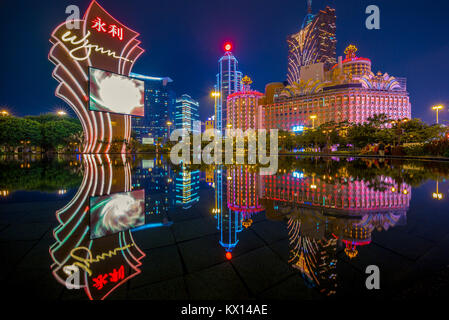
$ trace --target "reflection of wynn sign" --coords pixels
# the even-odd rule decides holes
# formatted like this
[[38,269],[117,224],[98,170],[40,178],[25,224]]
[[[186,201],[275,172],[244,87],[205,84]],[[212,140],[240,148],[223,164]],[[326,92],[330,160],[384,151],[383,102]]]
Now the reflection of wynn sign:
[[[55,241],[49,251],[52,261],[51,269],[53,275],[58,282],[70,289],[83,289],[90,299],[104,299],[115,290],[140,273],[141,261],[145,255],[139,248],[132,236],[131,230],[124,230],[140,224],[141,219],[144,218],[144,209],[142,205],[144,197],[144,190],[131,191],[132,185],[130,164],[124,156],[111,159],[110,155],[97,155],[87,154],[82,157],[84,172],[83,182],[73,199],[62,208],[56,212],[56,217],[59,224],[54,230],[53,234]],[[90,235],[97,232],[102,235],[111,234],[100,238],[91,239]],[[93,216],[93,224],[91,224],[91,209],[99,215]],[[92,209],[92,205],[99,205]]]
[[91,239],[99,238],[101,237],[137,227],[145,224],[145,206],[144,202],[145,194],[145,189],[120,193],[110,195],[100,196],[90,198],[90,209]]
[[111,257],[117,255],[118,252],[125,250],[134,245],[132,244],[126,246],[118,248],[99,254],[94,258],[92,254],[91,250],[85,247],[78,247],[73,249],[70,253],[70,255],[76,262],[69,266],[64,266],[64,271],[66,271],[67,267],[74,267],[81,268],[91,276],[92,276],[92,272],[90,266],[91,264],[96,263]]
[[55,28],[51,35],[50,41],[53,45],[49,53],[49,58],[56,66],[53,72],[53,76],[59,83],[55,93],[71,107],[79,118],[83,127],[84,137],[82,152],[87,153],[110,153],[112,141],[123,141],[120,152],[126,152],[126,142],[130,140],[131,128],[131,115],[144,115],[133,111],[141,104],[131,101],[132,105],[128,109],[121,106],[119,112],[115,111],[116,105],[106,106],[97,112],[89,109],[89,66],[119,75],[128,76],[135,62],[144,50],[139,46],[140,42],[137,38],[139,34],[118,21],[103,9],[96,1],[92,1],[81,20],[77,21],[80,27],[76,29],[68,29],[65,21]]

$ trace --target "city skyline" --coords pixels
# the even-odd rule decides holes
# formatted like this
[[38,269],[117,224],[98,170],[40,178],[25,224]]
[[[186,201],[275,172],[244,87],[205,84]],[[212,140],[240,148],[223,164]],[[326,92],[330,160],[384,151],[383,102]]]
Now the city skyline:
[[[140,33],[145,52],[135,66],[133,71],[143,74],[172,77],[177,95],[185,92],[197,98],[200,103],[200,117],[203,121],[213,114],[213,100],[209,97],[216,80],[217,60],[224,54],[223,45],[227,40],[233,43],[233,52],[240,62],[239,69],[245,74],[250,74],[254,80],[256,90],[263,92],[267,83],[286,80],[287,58],[286,37],[298,31],[307,13],[307,1],[289,2],[256,15],[250,15],[256,2],[249,2],[239,6],[231,16],[232,9],[219,10],[223,3],[210,4],[199,1],[195,8],[201,7],[206,14],[188,20],[185,28],[180,24],[174,25],[169,23],[185,12],[199,15],[184,1],[173,1],[171,5],[153,5],[130,1],[128,6],[123,6],[117,1],[107,1],[107,6],[111,11],[120,12],[118,18]],[[432,7],[401,1],[390,3],[380,0],[373,3],[362,1],[352,4],[336,1],[313,1],[312,9],[313,13],[327,5],[336,9],[337,21],[337,57],[349,43],[354,43],[366,55],[377,62],[374,71],[385,70],[392,74],[407,77],[413,117],[418,117],[428,122],[434,122],[435,114],[431,109],[432,104],[442,103],[447,107],[449,101],[447,94],[449,85],[443,80],[449,66],[442,62],[449,47],[449,41],[444,34],[443,13],[449,4],[442,2]],[[69,107],[63,104],[53,93],[57,83],[50,77],[52,65],[45,58],[49,48],[48,35],[55,26],[54,21],[66,17],[65,8],[72,3],[78,5],[82,13],[90,1],[64,2],[49,7],[24,1],[20,4],[8,3],[2,11],[2,19],[6,26],[16,26],[16,34],[6,33],[12,49],[2,52],[2,61],[21,60],[21,65],[5,64],[0,92],[0,105],[6,107],[14,115],[38,114],[55,111],[60,105],[69,112]],[[381,12],[381,30],[367,30],[365,26],[365,8],[370,4],[379,5]],[[20,20],[36,26],[32,30],[20,25]],[[442,120],[448,120],[448,114],[444,111],[439,115]],[[31,49],[20,49],[27,40]],[[18,18],[4,13],[18,12]],[[22,11],[17,8],[25,6],[31,10]],[[21,89],[16,88],[19,81],[24,85]],[[263,8],[263,4],[258,0],[257,5]],[[1,29],[5,34],[9,27]],[[414,25],[408,21],[418,21]],[[29,94],[20,94],[24,90]]]

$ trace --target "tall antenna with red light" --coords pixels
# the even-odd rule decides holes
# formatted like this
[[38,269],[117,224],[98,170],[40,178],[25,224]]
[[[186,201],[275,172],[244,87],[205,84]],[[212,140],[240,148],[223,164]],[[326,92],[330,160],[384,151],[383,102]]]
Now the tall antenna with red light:
[[308,14],[311,14],[312,12],[312,0],[308,0],[307,2],[308,4]]

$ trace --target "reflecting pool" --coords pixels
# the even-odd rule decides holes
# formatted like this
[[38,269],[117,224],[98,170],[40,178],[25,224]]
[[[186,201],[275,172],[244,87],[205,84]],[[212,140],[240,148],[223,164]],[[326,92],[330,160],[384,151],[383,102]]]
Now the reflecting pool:
[[215,299],[274,299],[286,300],[361,297],[398,298],[420,296],[438,296],[449,288],[449,182],[449,162],[387,160],[371,158],[305,157],[280,157],[276,175],[262,176],[257,166],[240,165],[198,166],[193,165],[173,166],[162,156],[149,155],[131,156],[87,155],[73,157],[62,156],[49,159],[37,157],[0,158],[0,229],[1,283],[12,298],[55,299]]

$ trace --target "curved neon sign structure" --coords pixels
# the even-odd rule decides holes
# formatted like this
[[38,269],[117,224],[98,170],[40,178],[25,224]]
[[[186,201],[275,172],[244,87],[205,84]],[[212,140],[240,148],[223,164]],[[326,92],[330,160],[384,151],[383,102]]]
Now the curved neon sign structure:
[[117,141],[122,144],[119,148],[121,153],[126,152],[126,142],[130,140],[131,128],[131,116],[118,114],[90,111],[88,106],[89,100],[89,66],[127,76],[129,75],[135,62],[144,51],[138,44],[142,43],[136,38],[140,35],[124,25],[114,18],[95,1],[92,0],[82,20],[79,20],[80,29],[68,29],[65,21],[52,32],[50,41],[53,45],[49,53],[49,60],[55,64],[53,76],[59,83],[54,95],[65,101],[74,111],[79,118],[83,128],[84,138],[82,153],[108,153],[113,151],[111,147],[113,142]]

